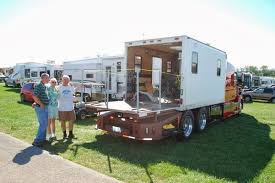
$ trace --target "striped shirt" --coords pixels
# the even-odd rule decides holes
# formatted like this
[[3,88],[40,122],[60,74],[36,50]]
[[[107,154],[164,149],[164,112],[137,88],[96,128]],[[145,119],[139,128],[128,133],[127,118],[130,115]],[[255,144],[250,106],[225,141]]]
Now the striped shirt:
[[49,99],[47,87],[41,82],[39,84],[35,86],[34,90],[33,94],[34,92],[34,96],[38,97],[40,100],[44,105],[48,105],[49,103]]

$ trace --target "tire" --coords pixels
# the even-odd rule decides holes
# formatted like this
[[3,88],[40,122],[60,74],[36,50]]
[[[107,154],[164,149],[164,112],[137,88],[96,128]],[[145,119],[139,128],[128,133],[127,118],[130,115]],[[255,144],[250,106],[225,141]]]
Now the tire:
[[8,85],[6,81],[4,81],[5,83],[5,87],[9,86]]
[[179,130],[180,132],[178,136],[178,139],[182,140],[183,139],[188,140],[186,139],[190,139],[192,133],[194,128],[194,116],[192,112],[193,111],[186,111],[182,117],[181,122],[179,126]]
[[206,108],[200,108],[197,112],[195,118],[195,129],[197,132],[201,132],[205,130],[206,129],[208,116]]
[[271,101],[271,103],[275,104],[275,98],[272,98]]
[[247,102],[252,102],[252,100],[251,96],[244,96],[244,101]]
[[86,118],[86,112],[82,110],[81,112],[80,110],[79,116],[80,121],[81,120],[85,120]]
[[20,97],[20,102],[22,102],[22,103],[26,101],[25,98],[24,94],[21,94]]

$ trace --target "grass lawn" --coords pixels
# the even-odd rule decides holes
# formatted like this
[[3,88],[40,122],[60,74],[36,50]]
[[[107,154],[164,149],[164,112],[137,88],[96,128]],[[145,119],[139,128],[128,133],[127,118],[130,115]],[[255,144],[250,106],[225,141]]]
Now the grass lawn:
[[[61,156],[72,161],[93,169],[126,182],[275,182],[275,105],[262,102],[255,102],[250,104],[245,104],[243,112],[240,116],[221,122],[211,125],[204,133],[198,134],[193,134],[193,138],[186,142],[178,142],[172,138],[166,139],[161,141],[141,143],[135,141],[104,135],[94,129],[95,125],[95,119],[93,118],[83,121],[77,121],[75,127],[75,133],[78,138],[72,142],[59,140],[51,145],[44,147],[47,151]],[[19,89],[10,88],[0,85],[0,131],[11,135],[24,141],[31,143],[36,133],[37,124],[35,115],[30,103],[19,103]],[[59,123],[57,123],[57,134],[60,140],[62,137]]]

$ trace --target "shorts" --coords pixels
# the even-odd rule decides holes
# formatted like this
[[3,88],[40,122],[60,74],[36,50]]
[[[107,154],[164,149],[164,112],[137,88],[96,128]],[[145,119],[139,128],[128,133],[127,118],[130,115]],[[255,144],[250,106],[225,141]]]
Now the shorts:
[[73,110],[71,111],[60,111],[58,112],[59,116],[59,121],[75,121],[76,119],[75,111]]
[[57,119],[58,117],[58,110],[57,106],[53,106],[49,105],[48,108],[48,118],[51,119]]

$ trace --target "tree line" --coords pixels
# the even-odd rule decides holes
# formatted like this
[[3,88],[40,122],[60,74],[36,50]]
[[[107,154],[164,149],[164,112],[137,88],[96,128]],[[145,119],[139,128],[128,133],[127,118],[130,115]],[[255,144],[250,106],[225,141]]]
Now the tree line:
[[249,72],[253,74],[253,75],[260,76],[266,76],[275,77],[275,69],[269,68],[268,66],[264,65],[260,67],[259,68],[255,66],[247,66],[240,68],[237,69],[237,71],[245,72]]

